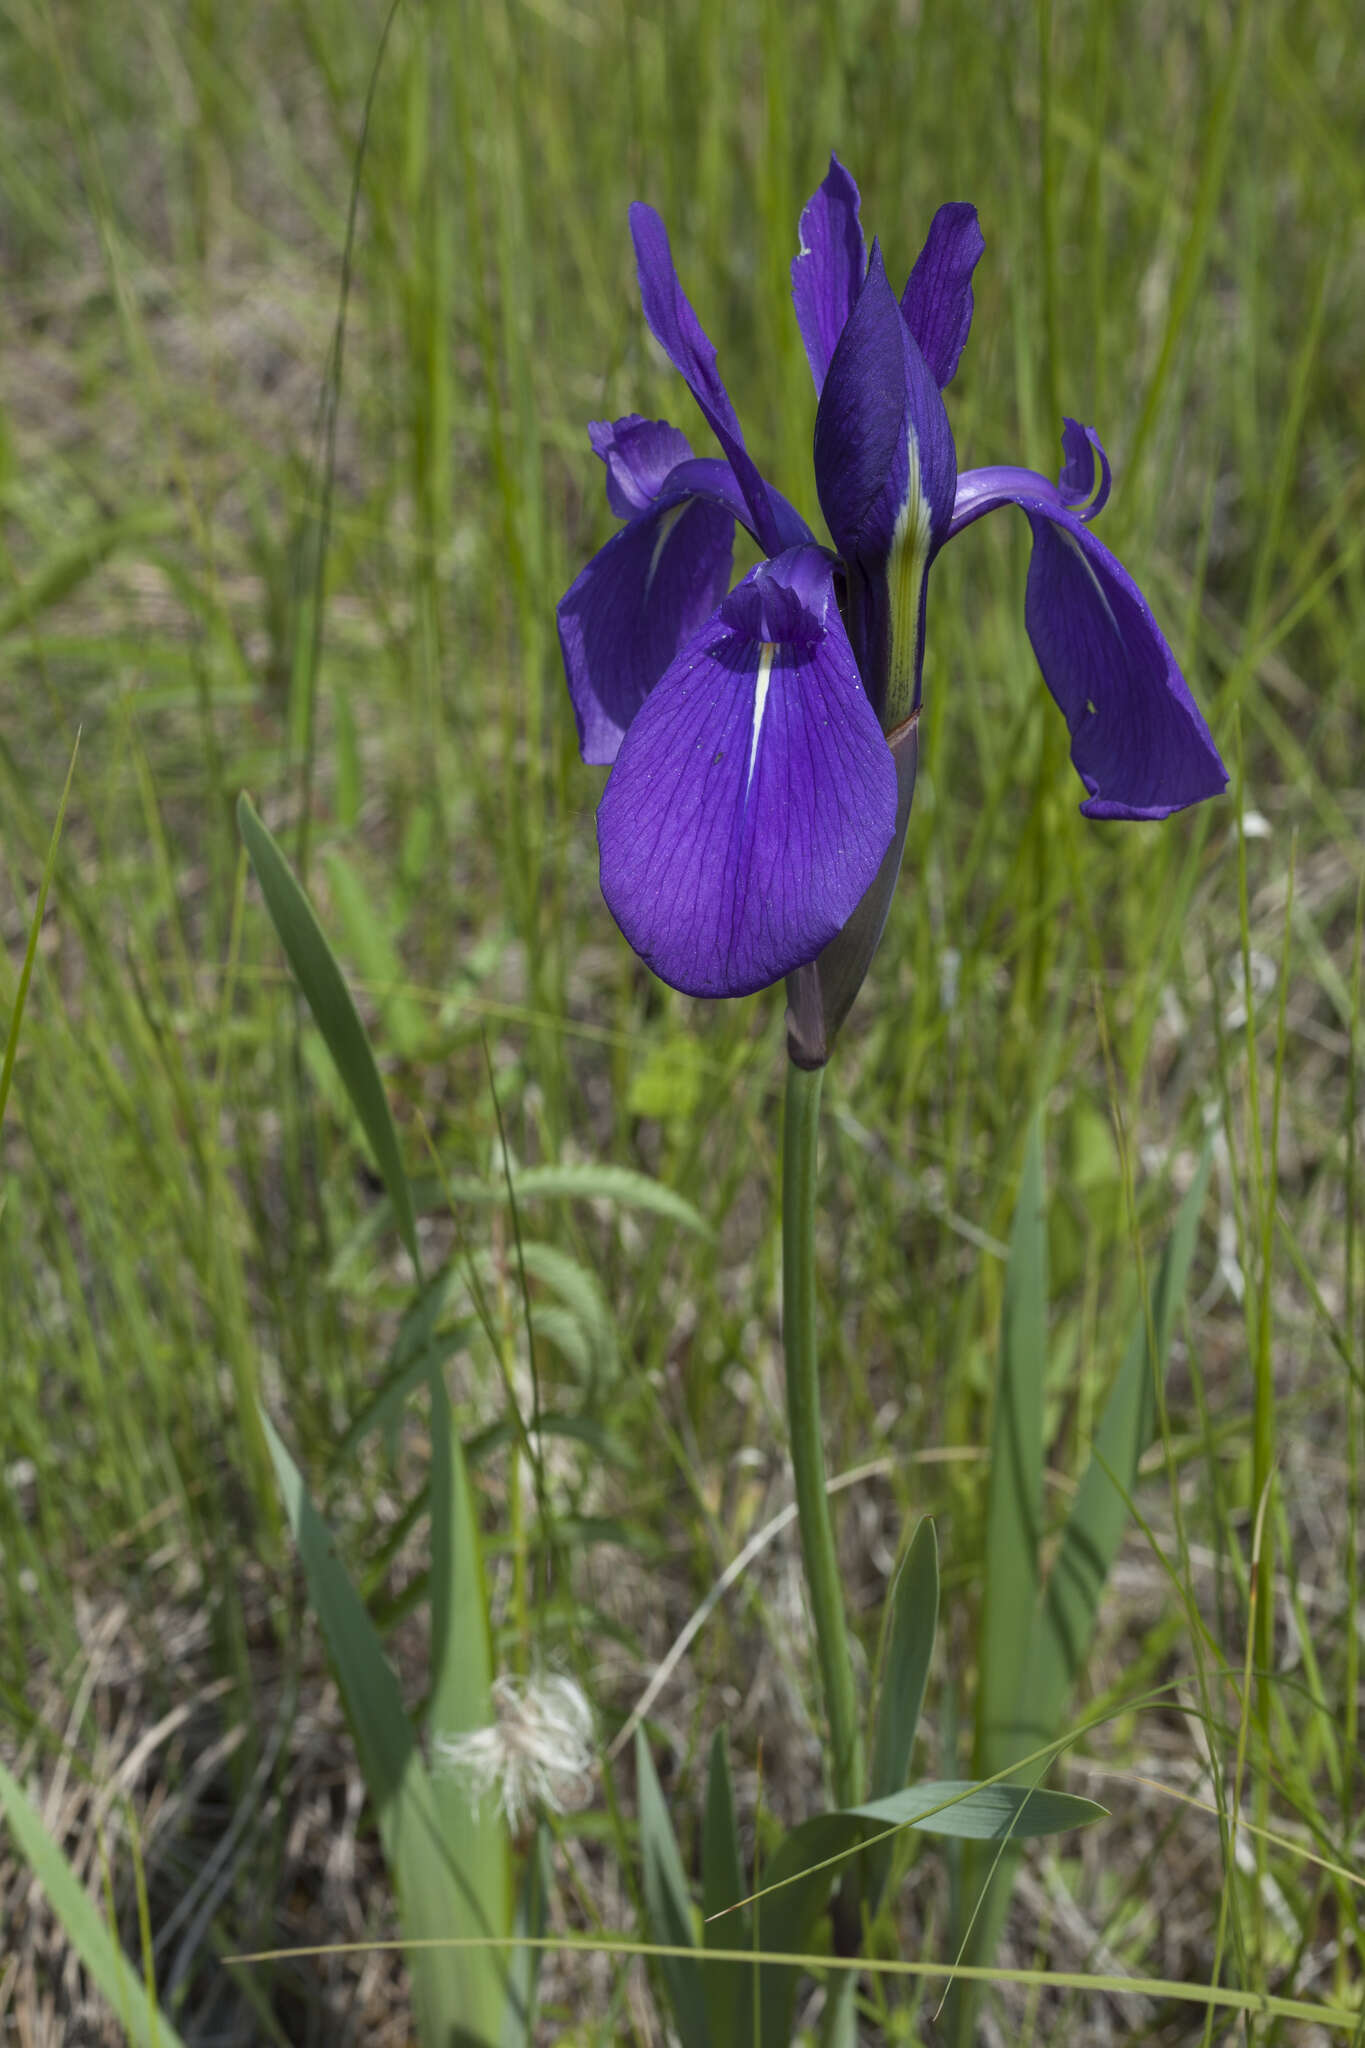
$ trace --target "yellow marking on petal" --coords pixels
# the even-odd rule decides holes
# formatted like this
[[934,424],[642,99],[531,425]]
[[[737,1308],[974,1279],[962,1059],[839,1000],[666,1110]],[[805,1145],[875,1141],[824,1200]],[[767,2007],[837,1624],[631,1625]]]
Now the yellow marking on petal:
[[678,521],[688,505],[684,502],[669,509],[661,517],[645,580],[642,601],[647,601],[658,566],[666,543]]
[[890,653],[887,695],[883,717],[884,730],[890,731],[904,722],[913,710],[919,651],[920,598],[929,557],[931,514],[923,488],[917,441],[913,426],[908,431],[908,493],[895,523],[887,567],[890,620]]

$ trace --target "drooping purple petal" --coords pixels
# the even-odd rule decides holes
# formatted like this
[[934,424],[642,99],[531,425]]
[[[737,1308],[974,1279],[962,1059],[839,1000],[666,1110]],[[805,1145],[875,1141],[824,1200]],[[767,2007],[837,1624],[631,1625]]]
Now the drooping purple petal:
[[832,356],[866,274],[866,250],[859,218],[860,199],[856,182],[832,154],[829,171],[801,214],[798,253],[791,265],[792,291],[795,310],[818,395],[822,389]]
[[[1229,779],[1211,735],[1138,585],[1049,480],[1026,470],[1004,466],[963,474],[951,532],[1005,503],[1019,506],[1028,517],[1034,539],[1026,595],[1026,625],[1048,689],[1064,714],[1071,737],[1071,757],[1089,795],[1081,810],[1091,818],[1157,819],[1223,791]],[[1068,441],[1063,487],[1070,493],[1081,486],[1079,447],[1074,434]],[[1108,468],[1104,463],[1101,491],[1108,490]]]
[[667,231],[655,209],[637,201],[629,208],[643,309],[652,332],[686,382],[726,454],[749,507],[748,523],[766,554],[774,555],[809,538],[807,529],[777,492],[763,479],[745,448],[742,431],[718,369],[716,353],[683,290],[674,268]]
[[[835,604],[831,563],[809,546],[758,567],[672,665],[649,696],[625,737],[598,811],[602,891],[628,942],[663,980],[693,996],[734,996],[767,986],[816,956],[850,916],[875,876],[894,829],[898,788],[893,760],[867,699]],[[776,642],[757,636],[776,627],[789,636]]]
[[588,431],[591,445],[606,466],[608,499],[613,511],[623,521],[648,508],[657,498],[667,477],[679,464],[692,458],[693,452],[685,434],[667,422],[647,420],[632,413],[612,422],[590,421]]
[[[733,536],[733,512],[681,489],[672,489],[613,536],[580,573],[557,607],[559,636],[583,760],[605,765],[615,761],[622,737],[669,663],[715,609],[730,580]],[[685,463],[674,474],[679,478],[696,471],[730,472],[715,459]]]
[[1045,681],[1069,726],[1072,760],[1090,795],[1081,810],[1090,818],[1157,819],[1225,790],[1229,778],[1207,727],[1137,585],[1118,561],[1074,515],[1067,523],[1035,515],[1030,518],[1033,540],[1026,599],[1026,623]]
[[972,274],[985,246],[974,205],[953,201],[939,207],[901,298],[901,312],[940,390],[952,381],[969,334],[973,312]]

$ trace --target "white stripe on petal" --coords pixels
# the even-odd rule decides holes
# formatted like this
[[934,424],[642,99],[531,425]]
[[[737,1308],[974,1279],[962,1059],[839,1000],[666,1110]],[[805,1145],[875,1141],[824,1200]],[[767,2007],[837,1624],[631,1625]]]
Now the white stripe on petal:
[[751,742],[745,791],[746,799],[753,778],[762,725],[767,703],[775,646],[770,643],[763,643],[756,680],[751,733]]
[[642,602],[647,601],[665,545],[678,521],[688,506],[685,501],[671,508],[661,515],[642,594]]

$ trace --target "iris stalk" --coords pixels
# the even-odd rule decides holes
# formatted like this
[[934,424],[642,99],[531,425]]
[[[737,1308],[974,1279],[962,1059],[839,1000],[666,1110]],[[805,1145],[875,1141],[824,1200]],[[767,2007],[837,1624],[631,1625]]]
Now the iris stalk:
[[823,1455],[816,1332],[814,1245],[819,1110],[824,1068],[804,1069],[789,1061],[786,1091],[783,1175],[783,1334],[789,1431],[803,1563],[811,1604],[826,1713],[829,1724],[832,1791],[840,1808],[860,1803],[863,1766],[853,1673]]

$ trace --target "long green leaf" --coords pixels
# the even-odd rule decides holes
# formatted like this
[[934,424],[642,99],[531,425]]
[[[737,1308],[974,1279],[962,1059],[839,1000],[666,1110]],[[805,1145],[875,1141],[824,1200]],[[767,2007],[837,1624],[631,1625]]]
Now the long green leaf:
[[[652,1937],[658,1944],[689,1948],[695,1947],[688,1888],[669,1815],[642,1729],[637,1729],[635,1747],[644,1897]],[[683,1957],[665,1957],[659,1962],[683,2048],[709,2048],[710,2034],[702,1977],[698,1963]]]
[[1160,1261],[1151,1300],[1151,1321],[1141,1307],[1121,1366],[1106,1401],[1090,1458],[1066,1520],[1033,1635],[1022,1693],[1030,1746],[1052,1739],[1092,1639],[1103,1589],[1126,1527],[1140,1457],[1152,1439],[1156,1414],[1155,1381],[1165,1374],[1175,1320],[1186,1291],[1210,1170],[1211,1152],[1206,1148]]
[[[432,1745],[492,1722],[492,1644],[476,1505],[443,1376],[438,1367],[431,1372],[431,1549],[430,1586],[432,1682],[426,1724]],[[475,1808],[466,1787],[454,1773],[437,1771],[432,1782],[443,1845],[463,1890],[479,1903],[491,1930],[504,1935],[511,1927],[511,1901],[507,1829],[496,1807]]]
[[[718,1727],[712,1740],[702,1832],[702,1886],[703,1940],[706,1947],[742,1948],[749,1939],[749,1913],[728,1911],[746,1894],[725,1731]],[[746,1994],[751,1998],[752,1971],[733,1963],[704,1962],[703,1977],[712,2048],[743,2048],[749,2039],[751,2015]]]
[[243,791],[237,805],[238,824],[270,914],[296,980],[310,1008],[363,1129],[390,1200],[397,1228],[416,1269],[421,1269],[411,1191],[401,1157],[395,1127],[369,1041],[347,985],[314,912],[286,858]]
[[539,1982],[543,1951],[538,1945],[547,1931],[551,1884],[549,1832],[543,1822],[538,1825],[525,1861],[516,1907],[514,1933],[527,1938],[527,1945],[513,1951],[508,1970],[508,1998],[503,2021],[502,2048],[536,2048]]
[[[286,1510],[341,1691],[396,1891],[403,1934],[414,1942],[438,1941],[443,1937],[489,1938],[506,1932],[505,1898],[483,1897],[449,1852],[434,1790],[384,1648],[337,1555],[331,1535],[314,1508],[290,1454],[263,1413],[262,1421]],[[409,1958],[419,2036],[425,2048],[493,2048],[499,2038],[505,2000],[505,1967],[495,1951],[414,1947]]]
[[140,1978],[119,1949],[107,1925],[58,1844],[54,1842],[37,1810],[13,1775],[0,1762],[0,1804],[16,1844],[45,1891],[77,1955],[137,2048],[184,2048],[179,2034],[148,1994]]
[[1014,1218],[1005,1281],[1000,1356],[987,1493],[985,1573],[982,1608],[976,1754],[978,1775],[991,1777],[1022,1751],[1016,1723],[1039,1583],[1043,1463],[1043,1406],[1047,1329],[1047,1254],[1041,1128],[1036,1119],[1030,1132]]
[[[808,1819],[788,1832],[761,1874],[763,1892],[754,1902],[755,1948],[775,1953],[811,1954],[812,1967],[818,1967],[819,1953],[811,1951],[812,1935],[827,1906],[838,1871],[825,1865],[858,1842],[865,1830],[854,1816],[828,1812]],[[765,1964],[760,1967],[760,2048],[791,2048],[795,2001],[802,1972],[789,1966]]]
[[[939,1598],[939,1578],[936,1536],[932,1521],[922,1517],[893,1581],[888,1600],[879,1668],[879,1690],[869,1783],[874,1800],[900,1790],[906,1781],[934,1646]],[[882,1895],[891,1863],[889,1843],[869,1851],[865,1880],[866,1895],[874,1913]]]

